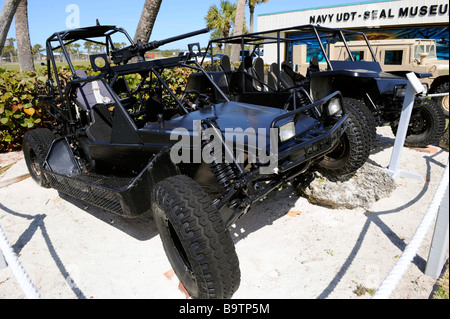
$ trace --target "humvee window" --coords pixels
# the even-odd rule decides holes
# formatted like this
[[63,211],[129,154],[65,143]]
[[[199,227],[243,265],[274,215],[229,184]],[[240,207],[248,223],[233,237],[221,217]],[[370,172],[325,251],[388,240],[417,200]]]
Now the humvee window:
[[364,51],[352,51],[352,54],[355,60],[356,61],[360,61],[364,60]]
[[403,50],[386,50],[385,53],[385,59],[384,63],[387,65],[401,65],[402,63],[403,54]]

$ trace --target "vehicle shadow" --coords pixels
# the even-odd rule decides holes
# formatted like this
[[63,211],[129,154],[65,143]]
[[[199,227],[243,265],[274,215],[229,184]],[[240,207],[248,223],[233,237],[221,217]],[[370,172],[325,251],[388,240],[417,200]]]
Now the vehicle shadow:
[[0,203],[0,209],[9,214],[20,218],[24,218],[31,221],[29,226],[12,246],[14,253],[18,255],[22,250],[30,241],[37,232],[40,231],[43,237],[49,251],[57,267],[63,278],[67,281],[69,286],[78,299],[87,299],[83,292],[76,284],[58,254],[47,231],[45,224],[45,219],[48,215],[42,214],[34,216],[16,212],[12,210]]
[[[429,183],[425,182],[422,189],[420,191],[415,197],[408,202],[400,206],[384,211],[366,211],[364,214],[368,217],[362,228],[355,245],[345,261],[337,272],[335,276],[326,287],[318,296],[317,299],[324,299],[328,297],[338,285],[340,281],[345,275],[350,266],[355,259],[362,246],[364,240],[372,223],[379,228],[391,242],[395,246],[400,250],[404,251],[407,245],[404,239],[400,238],[392,229],[381,220],[381,216],[389,214],[397,213],[406,209],[418,201],[429,189]],[[445,168],[445,165],[437,161],[433,158],[441,152],[427,157],[426,163],[427,167],[425,179],[430,181],[431,175],[431,165],[436,165]],[[420,256],[416,255],[411,262],[424,273],[426,265],[426,260]]]
[[232,237],[235,244],[252,233],[266,226],[272,225],[276,220],[286,215],[294,206],[300,195],[296,192],[294,187],[285,185],[282,190],[275,190],[268,194],[265,199],[252,205],[251,209],[234,224],[230,230],[230,234]]
[[58,192],[60,197],[65,201],[73,205],[96,218],[136,239],[140,241],[145,241],[151,239],[156,236],[158,236],[158,232],[152,216],[151,212],[146,213],[132,218],[123,216],[109,212],[68,195]]
[[[299,197],[294,187],[286,187],[281,191],[274,191],[268,195],[266,199],[262,202],[255,204],[249,212],[236,222],[235,226],[229,231],[235,244],[244,239],[252,233],[264,227],[272,224],[278,219],[284,216],[295,204]],[[369,210],[364,213],[367,219],[362,227],[355,245],[342,265],[334,277],[317,297],[317,299],[326,299],[334,290],[345,275],[361,249],[365,238],[371,226],[374,225],[379,228],[392,244],[400,250],[404,251],[407,245],[404,239],[400,238],[395,231],[384,222],[381,217],[384,215],[397,213],[404,210],[413,205],[429,190],[430,183],[426,182],[416,196],[408,202],[396,207],[383,211],[373,211]],[[445,168],[445,165],[435,159],[442,151],[426,157],[426,175],[423,177],[427,180],[431,180],[431,169],[433,165]],[[395,139],[382,137],[373,151],[377,152],[393,145]],[[420,270],[425,272],[426,261],[423,257],[416,255],[412,262]],[[380,166],[379,164],[373,161],[373,165]]]

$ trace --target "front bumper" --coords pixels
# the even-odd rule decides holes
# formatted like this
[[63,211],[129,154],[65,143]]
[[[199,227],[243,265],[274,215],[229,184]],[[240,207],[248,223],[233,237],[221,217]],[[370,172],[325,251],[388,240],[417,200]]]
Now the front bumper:
[[340,117],[333,117],[331,118],[327,116],[323,106],[328,103],[331,99],[337,98],[341,99],[341,105],[343,105],[342,100],[342,95],[338,91],[321,100],[278,117],[271,123],[271,128],[276,128],[280,122],[289,118],[294,118],[297,122],[307,117],[304,114],[314,109],[318,110],[322,110],[321,114],[318,119],[298,132],[293,139],[280,145],[278,155],[278,173],[283,173],[294,168],[299,165],[305,162],[322,156],[330,152],[336,145],[346,130],[346,122],[348,115],[343,113]]

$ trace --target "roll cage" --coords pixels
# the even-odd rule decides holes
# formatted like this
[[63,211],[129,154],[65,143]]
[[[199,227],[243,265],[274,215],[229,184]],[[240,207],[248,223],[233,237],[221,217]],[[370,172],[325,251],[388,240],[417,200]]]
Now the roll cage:
[[[326,63],[328,72],[343,68],[343,63],[352,62],[352,70],[357,68],[381,71],[376,55],[371,46],[367,37],[363,32],[332,28],[324,27],[310,24],[258,32],[236,36],[227,37],[211,40],[208,45],[207,50],[211,52],[211,56],[215,55],[213,45],[233,44],[237,44],[241,46],[241,50],[242,62],[245,58],[244,53],[245,46],[249,46],[253,48],[249,56],[259,56],[263,50],[265,45],[276,45],[276,63],[278,68],[275,74],[280,74],[282,61],[290,61],[289,53],[292,49],[291,46],[300,41],[316,41],[322,53]],[[372,61],[357,61],[351,51],[347,43],[349,39],[360,39],[364,40],[368,47],[371,54]],[[342,41],[345,47],[349,57],[349,61],[333,61],[330,55],[329,45],[337,41]],[[269,89],[276,90],[276,89],[263,82],[259,78],[253,77],[254,80]],[[284,54],[280,53],[282,44],[289,46]],[[289,36],[289,34],[296,34],[295,38]],[[280,87],[280,79],[278,76],[278,87]]]

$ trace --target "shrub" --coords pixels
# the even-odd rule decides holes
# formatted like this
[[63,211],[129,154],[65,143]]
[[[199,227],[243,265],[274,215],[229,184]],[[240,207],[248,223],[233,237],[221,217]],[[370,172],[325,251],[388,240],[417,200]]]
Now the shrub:
[[21,145],[24,133],[31,128],[42,124],[43,120],[45,119],[39,106],[38,95],[45,94],[46,77],[42,73],[30,72],[22,72],[6,71],[0,73],[0,152],[17,150],[21,149]]
[[[47,70],[45,68],[35,72],[28,72],[6,71],[1,68],[0,77],[0,153],[5,152],[21,150],[22,146],[23,137],[27,130],[39,127],[49,127],[52,123],[52,119],[46,112],[41,109],[42,105],[38,95],[46,95]],[[169,86],[177,95],[181,97],[189,75],[193,69],[179,68],[174,69],[166,69],[161,75],[165,80]],[[137,74],[127,75],[127,81],[131,89],[135,89],[142,80],[141,75]],[[99,73],[94,73],[91,67],[77,65],[76,69],[84,69],[88,75],[96,75]],[[62,77],[67,79],[71,76],[71,72],[63,68],[59,68],[58,72]]]

